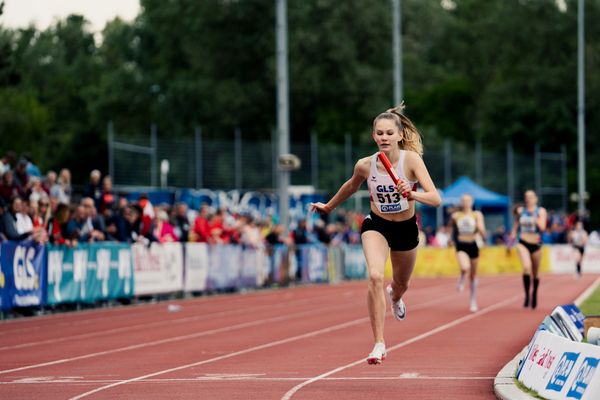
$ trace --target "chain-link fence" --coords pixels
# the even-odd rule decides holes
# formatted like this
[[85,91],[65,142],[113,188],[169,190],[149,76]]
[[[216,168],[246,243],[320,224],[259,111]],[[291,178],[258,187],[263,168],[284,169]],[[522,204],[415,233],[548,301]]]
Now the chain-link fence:
[[[276,155],[278,146],[272,141],[245,140],[242,133],[237,130],[231,139],[204,139],[200,128],[190,138],[159,138],[154,128],[147,137],[134,137],[116,136],[109,127],[109,172],[118,186],[157,188],[162,184],[171,188],[201,188],[225,190],[233,189],[270,191],[276,189],[277,181]],[[557,153],[542,152],[537,145],[530,154],[518,154],[513,152],[511,144],[507,144],[505,151],[487,152],[479,142],[469,145],[448,140],[435,141],[425,141],[425,161],[436,187],[444,188],[461,176],[466,175],[489,190],[508,195],[513,202],[521,202],[523,191],[535,188],[544,206],[558,210],[567,210],[566,153],[564,147]],[[351,175],[356,159],[376,152],[376,145],[358,145],[352,142],[348,134],[343,142],[329,143],[317,141],[315,134],[308,143],[291,143],[291,152],[302,160],[301,168],[291,174],[291,185],[313,186],[316,191],[332,193]],[[168,160],[168,173],[160,168],[162,160]]]

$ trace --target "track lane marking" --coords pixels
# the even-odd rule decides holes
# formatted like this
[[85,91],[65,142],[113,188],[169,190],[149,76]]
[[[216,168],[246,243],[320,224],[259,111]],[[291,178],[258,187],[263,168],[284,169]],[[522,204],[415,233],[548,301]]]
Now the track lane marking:
[[[197,366],[230,358],[260,350],[324,334],[343,329],[369,321],[369,316],[361,318],[303,334],[256,346],[209,359],[172,368],[117,382],[94,389],[71,398],[68,400],[77,400],[108,389],[130,383],[141,381],[148,378]],[[417,304],[411,307],[412,310],[424,308],[433,304],[442,303],[451,298],[462,297],[460,293],[455,292],[449,295],[444,296],[428,302]],[[507,279],[502,279],[490,283],[488,286],[494,286],[504,282]],[[388,312],[385,316],[390,317]]]

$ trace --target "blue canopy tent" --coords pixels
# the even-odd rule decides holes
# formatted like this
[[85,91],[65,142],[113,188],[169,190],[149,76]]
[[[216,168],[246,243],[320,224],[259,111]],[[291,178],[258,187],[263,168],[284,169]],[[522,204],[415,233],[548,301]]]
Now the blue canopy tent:
[[503,223],[507,230],[511,227],[510,212],[510,201],[508,197],[494,192],[479,185],[466,176],[461,177],[441,191],[442,205],[437,213],[434,208],[425,206],[421,207],[421,211],[423,218],[423,226],[437,226],[446,222],[443,219],[445,208],[457,206],[460,204],[460,198],[465,194],[470,194],[474,200],[474,208],[483,212],[486,216],[486,223],[490,232]]

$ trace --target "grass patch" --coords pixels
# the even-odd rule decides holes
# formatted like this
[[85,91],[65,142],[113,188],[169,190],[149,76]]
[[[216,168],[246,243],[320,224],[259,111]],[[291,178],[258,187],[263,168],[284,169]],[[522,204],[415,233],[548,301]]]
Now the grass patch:
[[514,381],[517,387],[522,391],[536,399],[546,400],[545,398],[540,396],[536,391],[528,388],[515,378],[513,378]]
[[588,316],[591,315],[600,315],[600,285],[595,290],[582,304],[580,308],[584,315]]

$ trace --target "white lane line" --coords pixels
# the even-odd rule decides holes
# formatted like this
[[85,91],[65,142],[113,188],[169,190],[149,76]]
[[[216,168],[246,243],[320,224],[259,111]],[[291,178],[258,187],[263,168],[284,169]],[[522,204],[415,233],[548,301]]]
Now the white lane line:
[[600,284],[600,277],[598,277],[589,287],[574,300],[574,304],[579,307],[593,292]]
[[[212,306],[207,302],[207,298],[196,298],[192,299],[171,300],[163,302],[142,304],[104,309],[38,316],[33,319],[19,319],[0,321],[0,331],[4,334],[35,331],[65,327],[82,326],[101,323],[108,317],[113,321],[118,320],[143,317],[148,314],[154,314],[161,311],[165,307],[172,303],[178,303],[184,306],[186,310],[199,311],[196,309],[205,306]],[[278,294],[286,300],[292,301],[295,297],[292,292],[285,293],[269,292],[259,298],[268,300],[272,297]],[[227,306],[231,308],[238,308],[246,303],[247,299],[240,297],[233,297]],[[13,329],[4,330],[1,323],[11,324],[19,322],[30,322],[31,326],[22,327]],[[36,321],[43,322],[52,322],[47,319],[53,317],[58,320],[56,324],[52,325],[43,325],[35,324]],[[314,297],[295,301],[309,301],[312,299],[327,298],[331,294],[314,295]],[[86,316],[92,313],[91,317],[98,316],[96,318],[77,319],[82,316]],[[222,296],[217,295],[214,297],[218,299]],[[63,317],[74,317],[67,320]],[[137,310],[133,308],[144,308],[141,310]],[[265,305],[272,306],[272,302]],[[110,313],[119,315],[105,315]],[[7,329],[11,325],[6,325]],[[44,320],[38,321],[43,318]]]
[[[91,353],[69,358],[62,359],[10,369],[4,370],[0,370],[0,374],[4,374],[65,363],[111,354],[174,342],[185,340],[193,339],[204,336],[212,335],[255,326],[263,324],[288,320],[296,317],[308,315],[314,315],[315,310],[308,310],[302,312],[248,322],[191,334],[183,335],[122,347],[114,349]],[[352,305],[345,304],[326,308],[329,310],[333,310],[341,308],[346,308]]]
[[[78,335],[66,336],[59,338],[8,346],[0,347],[0,351],[5,350],[11,350],[30,347],[38,345],[50,344],[86,338],[102,336],[106,334],[120,333],[141,328],[147,328],[168,325],[174,323],[178,323],[203,320],[211,318],[215,316],[228,315],[235,315],[248,312],[244,309],[238,309],[235,311],[222,311],[210,314],[205,314],[201,316],[180,318],[171,320],[134,325],[126,327],[116,328],[103,331],[97,331]],[[266,308],[276,308],[287,307],[289,303],[298,304],[310,303],[323,297],[328,299],[331,295],[330,293],[310,298],[290,301],[287,303],[268,304],[255,307],[254,310]],[[433,289],[437,290],[441,286],[448,287],[447,283],[442,285],[436,285],[425,288],[415,289],[411,293],[424,291]],[[352,290],[344,292],[345,297],[355,293]],[[490,283],[490,285],[494,285],[502,281]]]
[[[152,377],[193,367],[218,361],[241,355],[300,340],[343,329],[363,323],[367,322],[370,318],[364,317],[318,330],[276,341],[234,352],[221,356],[201,361],[167,369],[153,373],[117,382],[97,388],[74,397],[68,400],[77,400],[110,388],[134,382],[138,382]],[[449,295],[441,297],[431,301],[412,306],[411,310],[421,309],[433,304],[442,303],[452,298],[460,297],[460,294],[454,293]],[[501,282],[490,283],[491,286]]]
[[[139,383],[152,383],[156,384],[173,383],[186,383],[223,381],[232,382],[292,382],[305,381],[311,377],[254,377],[250,376],[246,377],[208,377],[188,378],[143,379],[136,382]],[[328,377],[321,380],[326,381],[385,381],[408,380],[448,380],[452,381],[461,380],[493,380],[495,377],[485,376],[429,376],[416,374],[416,376],[384,376],[362,377]],[[0,382],[0,385],[25,385],[58,384],[62,385],[69,384],[103,384],[120,382],[119,380],[97,379],[98,380],[88,379],[79,380],[66,378],[48,379],[32,379],[23,379],[10,382]]]
[[[236,310],[229,310],[216,312],[199,316],[187,317],[155,322],[145,323],[123,327],[110,329],[102,331],[96,331],[87,333],[44,340],[0,347],[0,351],[7,350],[11,350],[30,347],[38,345],[43,345],[88,338],[102,336],[107,334],[120,333],[143,328],[157,327],[188,322],[199,321],[216,317],[243,314],[247,314],[247,309],[237,307]],[[277,309],[287,307],[291,304],[295,305],[313,302],[314,300],[324,296],[319,296],[315,298],[290,301],[285,303],[267,304],[261,306],[253,307],[253,311],[264,309]],[[155,310],[158,312],[163,312],[167,315],[166,311],[160,310]]]
[[[464,316],[449,323],[444,324],[426,332],[418,335],[412,338],[399,343],[387,349],[388,353],[399,348],[404,347],[448,329],[481,316],[504,306],[519,299],[520,295],[512,297],[494,305],[486,307],[478,312]],[[312,378],[294,387],[284,394],[281,400],[290,400],[294,394],[304,387],[336,373],[363,363],[366,362],[364,358],[337,368]]]

